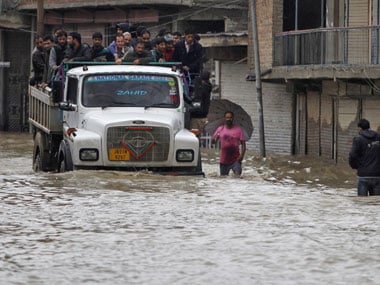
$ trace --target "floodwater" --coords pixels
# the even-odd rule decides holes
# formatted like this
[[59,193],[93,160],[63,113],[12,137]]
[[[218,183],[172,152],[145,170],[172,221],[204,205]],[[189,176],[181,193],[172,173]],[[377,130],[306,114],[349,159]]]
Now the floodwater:
[[245,168],[243,178],[239,179],[218,177],[218,164],[206,162],[204,166],[206,178],[161,176],[142,172],[134,173],[111,171],[76,171],[69,173],[34,173],[31,166],[32,140],[29,134],[0,133],[0,284],[245,284],[380,284],[380,197],[356,197],[355,189],[343,189],[267,181],[253,168]]

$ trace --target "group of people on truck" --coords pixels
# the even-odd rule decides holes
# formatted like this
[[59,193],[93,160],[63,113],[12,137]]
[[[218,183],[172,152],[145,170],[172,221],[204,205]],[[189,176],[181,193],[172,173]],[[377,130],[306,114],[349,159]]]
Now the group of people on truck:
[[53,34],[48,34],[43,37],[37,36],[35,42],[35,48],[32,53],[32,65],[34,74],[30,81],[31,85],[47,86],[51,85],[52,80],[57,73],[60,65],[64,62],[114,62],[117,64],[124,62],[129,62],[135,64],[145,64],[151,62],[181,62],[183,71],[193,75],[199,75],[202,69],[203,50],[202,46],[199,42],[199,37],[190,29],[185,31],[184,36],[179,32],[171,32],[165,29],[159,31],[159,33],[152,39],[149,30],[143,26],[139,26],[132,31],[128,23],[116,24],[116,36],[112,42],[108,47],[104,47],[102,33],[98,32],[93,33],[92,38],[92,44],[83,43],[81,34],[74,32],[67,33],[64,29],[56,29]]

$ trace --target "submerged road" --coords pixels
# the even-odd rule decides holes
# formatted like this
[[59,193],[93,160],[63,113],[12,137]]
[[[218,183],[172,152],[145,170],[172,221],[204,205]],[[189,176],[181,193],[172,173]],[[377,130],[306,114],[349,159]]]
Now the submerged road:
[[193,177],[170,177],[141,172],[93,171],[76,171],[62,174],[50,173],[33,173],[32,168],[32,140],[30,134],[0,133],[0,253],[0,284],[232,284],[380,284],[380,197],[356,197],[356,190],[267,182],[253,169],[246,169],[243,179],[218,178],[218,164],[204,163],[205,178]]

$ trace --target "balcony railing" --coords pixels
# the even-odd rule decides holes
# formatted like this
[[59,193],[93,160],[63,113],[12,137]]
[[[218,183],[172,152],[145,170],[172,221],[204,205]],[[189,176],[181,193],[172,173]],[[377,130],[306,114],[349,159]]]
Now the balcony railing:
[[368,65],[380,63],[380,26],[371,26],[367,27],[329,28],[287,32],[274,35],[274,59],[273,66],[314,65],[329,65],[333,64],[350,65]]

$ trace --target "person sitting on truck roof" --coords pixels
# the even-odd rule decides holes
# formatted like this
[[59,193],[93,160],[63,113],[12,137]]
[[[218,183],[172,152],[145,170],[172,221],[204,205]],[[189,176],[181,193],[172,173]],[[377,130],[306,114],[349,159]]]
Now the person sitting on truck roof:
[[202,66],[203,48],[201,44],[195,39],[195,33],[190,29],[185,30],[185,38],[175,44],[174,54],[172,60],[178,62],[182,62],[183,66],[183,70],[187,72],[191,75],[199,74],[201,70]]
[[141,38],[140,36],[141,41],[143,41],[144,42],[145,50],[150,51],[153,49],[153,48],[150,37],[150,31],[147,29],[146,29],[141,32]]
[[124,55],[120,56],[122,57],[115,58],[115,63],[117,64],[121,64],[124,60],[128,54],[132,53],[134,50],[134,49],[131,42],[132,38],[130,33],[129,32],[125,32],[124,34],[123,32],[124,44],[123,49]]
[[92,60],[95,62],[113,62],[115,59],[113,54],[106,48],[102,45],[103,35],[99,32],[95,32],[92,36],[93,45],[91,49],[92,53]]
[[55,28],[52,35],[53,35],[55,45],[56,44],[58,44],[58,39],[57,41],[58,35],[61,31],[64,31],[63,27],[58,27],[56,28]]
[[138,41],[135,46],[135,48],[133,52],[132,53],[128,53],[124,59],[122,60],[125,62],[131,62],[134,64],[147,64],[150,62],[154,61],[154,59],[152,57],[150,52],[145,50],[145,43],[142,41]]
[[126,49],[124,43],[124,36],[122,34],[118,34],[115,40],[116,44],[115,48],[114,53],[115,60],[120,59],[124,58],[123,57],[126,53]]
[[155,38],[155,48],[151,50],[152,58],[153,58],[155,62],[165,62],[165,58],[164,54],[166,47],[166,42],[164,38],[165,37]]
[[125,52],[124,47],[124,38],[122,34],[121,33],[117,33],[119,34],[116,34],[115,38],[109,46],[107,47],[114,56],[115,59],[120,58],[124,55]]
[[49,66],[54,70],[52,71],[57,72],[59,67],[63,60],[65,55],[66,49],[68,48],[67,39],[67,35],[66,31],[62,30],[56,34],[56,42],[57,42],[51,50],[50,52],[49,61]]
[[131,46],[132,45],[134,48],[137,42],[137,41],[142,40],[142,32],[147,29],[146,28],[145,26],[137,24],[135,27],[131,27],[130,31],[132,36]]
[[125,32],[123,33],[124,41],[125,53],[132,52],[134,49],[132,45],[132,36],[130,32]]
[[172,33],[173,43],[174,46],[177,42],[181,41],[182,37],[182,34],[178,31],[176,31]]
[[127,21],[123,23],[120,23],[116,24],[116,33],[123,34],[125,32],[129,31],[130,27],[129,26],[129,22]]
[[164,54],[165,58],[165,61],[168,62],[172,61],[172,59],[174,52],[174,43],[173,36],[169,35],[167,35],[164,37],[166,42]]
[[45,64],[43,78],[41,85],[41,87],[45,88],[45,87],[50,85],[52,79],[53,71],[49,64],[50,53],[54,46],[54,36],[50,34],[44,36],[43,41],[44,48],[45,54]]
[[91,48],[86,44],[82,44],[81,40],[81,36],[79,33],[75,32],[71,32],[68,36],[68,41],[69,47],[66,51],[65,55],[64,62],[82,62],[91,61],[92,57]]

